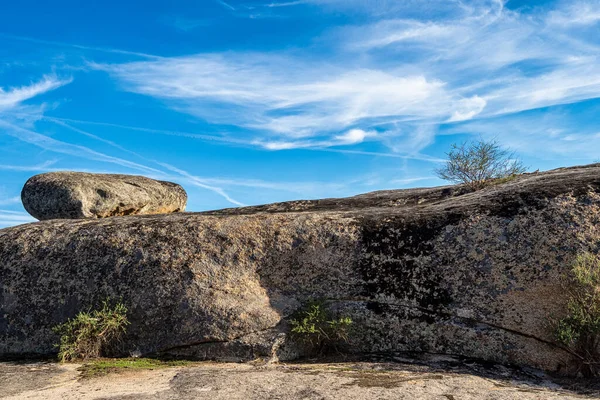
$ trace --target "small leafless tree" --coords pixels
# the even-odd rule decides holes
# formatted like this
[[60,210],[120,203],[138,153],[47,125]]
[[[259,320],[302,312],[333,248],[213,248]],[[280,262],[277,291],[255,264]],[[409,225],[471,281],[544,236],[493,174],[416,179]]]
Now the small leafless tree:
[[483,188],[491,181],[511,177],[525,172],[526,168],[523,164],[521,160],[516,157],[515,152],[509,150],[501,147],[497,141],[476,140],[458,145],[453,143],[451,150],[447,153],[448,159],[443,167],[435,171],[437,176],[445,180],[457,183],[463,183],[475,190]]

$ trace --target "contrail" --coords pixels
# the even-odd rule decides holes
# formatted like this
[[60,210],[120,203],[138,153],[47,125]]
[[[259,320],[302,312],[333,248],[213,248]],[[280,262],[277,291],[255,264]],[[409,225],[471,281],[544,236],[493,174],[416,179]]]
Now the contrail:
[[29,37],[19,36],[2,33],[0,33],[0,37],[21,41],[55,46],[76,48],[78,49],[95,51],[108,53],[119,54],[132,55],[145,58],[152,59],[164,59],[165,57],[139,52],[130,51],[112,48],[107,48],[90,46],[68,43],[63,42],[51,41]]

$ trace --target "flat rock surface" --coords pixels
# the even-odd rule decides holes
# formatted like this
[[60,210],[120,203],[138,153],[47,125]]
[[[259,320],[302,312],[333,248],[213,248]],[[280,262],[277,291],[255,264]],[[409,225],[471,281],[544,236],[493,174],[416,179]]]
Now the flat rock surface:
[[527,372],[500,366],[484,366],[474,363],[456,364],[449,360],[430,361],[426,364],[400,360],[399,362],[335,362],[331,363],[254,365],[246,364],[202,363],[187,367],[115,373],[95,378],[82,378],[78,369],[81,365],[34,362],[24,363],[0,363],[0,399],[146,399],[150,400],[171,399],[244,399],[438,399],[442,400],[493,399],[571,399],[594,398],[600,394],[596,389],[574,381],[558,382],[540,372]]
[[113,174],[97,174],[77,172],[53,172],[32,176],[24,186],[21,196],[24,207],[32,216],[40,220],[64,219],[101,218],[129,215],[161,214],[184,211],[187,203],[187,195],[185,191],[180,185],[169,182],[156,180],[141,176]]

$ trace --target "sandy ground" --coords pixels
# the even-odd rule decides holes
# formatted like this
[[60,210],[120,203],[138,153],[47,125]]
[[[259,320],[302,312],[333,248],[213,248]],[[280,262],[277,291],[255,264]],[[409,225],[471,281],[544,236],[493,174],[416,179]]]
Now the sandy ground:
[[568,399],[597,398],[598,393],[567,390],[573,386],[555,383],[548,377],[539,373],[527,373],[497,366],[492,369],[475,365],[444,367],[406,363],[341,362],[322,364],[270,364],[266,365],[205,363],[184,367],[116,373],[94,378],[82,378],[77,364],[60,364],[43,362],[9,363],[0,363],[0,399],[41,399],[45,400],[72,399],[235,399],[433,399],[449,400],[486,399]]

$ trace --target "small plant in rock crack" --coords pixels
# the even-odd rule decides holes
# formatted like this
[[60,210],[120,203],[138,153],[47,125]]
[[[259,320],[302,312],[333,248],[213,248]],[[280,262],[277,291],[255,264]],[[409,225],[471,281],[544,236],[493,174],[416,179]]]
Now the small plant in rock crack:
[[330,311],[325,306],[324,301],[310,301],[293,314],[290,321],[292,327],[291,332],[293,338],[307,347],[312,352],[316,354],[323,354],[333,349],[337,350],[337,346],[341,344],[349,341],[350,328],[353,322],[349,317],[345,316],[334,317]]
[[112,307],[106,299],[99,310],[80,312],[73,318],[53,328],[54,332],[60,335],[60,343],[56,345],[59,349],[58,357],[61,362],[110,356],[118,352],[118,348],[121,343],[121,339],[129,322],[127,318],[127,309],[120,301]]
[[565,282],[565,287],[569,297],[567,306],[568,312],[565,317],[553,322],[555,338],[558,342],[566,347],[577,359],[579,373],[586,377],[600,376],[600,256],[590,253],[584,253],[577,257]]

